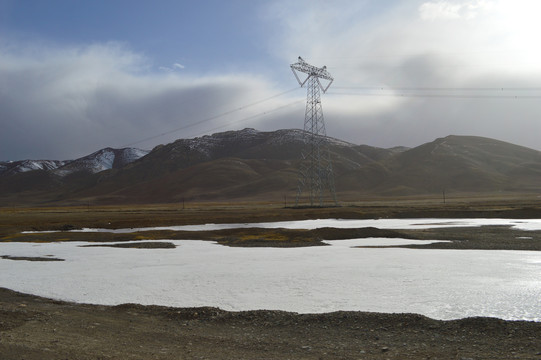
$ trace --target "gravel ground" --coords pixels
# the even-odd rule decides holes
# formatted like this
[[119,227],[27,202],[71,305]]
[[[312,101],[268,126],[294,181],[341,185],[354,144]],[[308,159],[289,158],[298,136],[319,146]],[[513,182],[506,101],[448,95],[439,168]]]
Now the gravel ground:
[[311,315],[272,311],[227,312],[214,308],[174,308],[129,304],[112,307],[68,303],[17,293],[0,287],[0,358],[5,360],[94,359],[396,359],[541,359],[541,322],[506,321],[488,318],[473,318],[451,321],[437,321],[415,314],[386,314],[355,312],[341,312]]

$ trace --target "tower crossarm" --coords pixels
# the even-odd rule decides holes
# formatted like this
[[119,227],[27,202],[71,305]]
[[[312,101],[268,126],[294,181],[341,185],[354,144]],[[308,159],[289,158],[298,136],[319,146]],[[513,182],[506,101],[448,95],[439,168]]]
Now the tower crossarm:
[[[318,79],[318,82],[324,93],[329,88],[334,79],[328,71],[327,72],[326,66],[319,68],[315,66],[309,64],[303,59],[299,55],[298,61],[290,66],[297,80],[302,87],[304,86],[310,77],[314,77]],[[304,81],[301,81],[296,71],[304,73],[308,75]],[[324,88],[319,79],[324,79],[330,82]]]

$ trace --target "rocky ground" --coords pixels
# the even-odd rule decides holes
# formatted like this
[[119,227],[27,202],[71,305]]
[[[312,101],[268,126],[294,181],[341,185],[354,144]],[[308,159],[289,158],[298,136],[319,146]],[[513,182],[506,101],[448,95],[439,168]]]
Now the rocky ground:
[[[227,312],[213,308],[174,308],[128,304],[113,307],[68,303],[17,293],[0,287],[0,359],[297,359],[541,359],[541,323],[480,318],[473,318],[450,321],[438,321],[414,314],[384,314],[357,312],[345,312],[311,315],[271,311]],[[541,217],[540,209],[530,204],[491,204],[440,207],[429,206],[385,206],[326,209],[268,209],[263,211],[243,208],[202,208],[186,211],[168,208],[32,209],[0,209],[0,241],[108,241],[145,240],[140,247],[169,247],[169,243],[152,241],[159,238],[198,238],[219,241],[228,246],[296,246],[321,245],[320,239],[373,236],[401,237],[454,240],[448,243],[426,245],[432,247],[463,249],[501,249],[540,250],[541,232],[528,232],[527,238],[519,231],[504,227],[438,229],[414,231],[390,231],[370,228],[349,230],[325,229],[314,231],[256,230],[206,232],[202,233],[172,232],[163,237],[163,231],[133,234],[89,234],[74,233],[20,234],[22,230],[67,230],[84,226],[112,228],[210,222],[240,222],[332,217],[426,217],[430,216],[455,217]],[[0,261],[61,261],[61,259],[3,257]]]
[[327,359],[541,359],[541,322],[513,322],[487,318],[474,318],[451,321],[437,321],[415,314],[385,314],[354,312],[342,312],[314,315],[303,315],[273,311],[227,312],[214,308],[173,308],[130,304],[111,307],[65,303],[0,289],[0,358],[5,360],[94,359]]

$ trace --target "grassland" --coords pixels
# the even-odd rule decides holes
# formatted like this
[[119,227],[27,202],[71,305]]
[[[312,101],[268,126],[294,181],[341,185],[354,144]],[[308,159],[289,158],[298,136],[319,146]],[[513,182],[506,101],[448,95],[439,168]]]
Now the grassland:
[[[432,199],[416,200],[405,199],[354,203],[338,207],[300,208],[286,207],[282,204],[258,202],[246,203],[214,203],[172,204],[129,206],[14,208],[0,208],[0,241],[81,241],[98,242],[169,239],[196,239],[217,241],[228,246],[305,246],[322,245],[321,240],[373,237],[408,238],[424,240],[454,240],[449,243],[422,245],[433,248],[541,250],[541,233],[536,231],[528,232],[528,238],[521,236],[521,231],[503,227],[491,227],[452,229],[407,230],[394,231],[370,228],[356,229],[340,229],[330,228],[311,230],[265,229],[232,229],[212,231],[149,231],[117,234],[107,232],[103,233],[73,232],[68,230],[84,228],[102,228],[113,229],[213,223],[244,223],[327,218],[359,219],[384,218],[541,218],[541,202],[536,199],[498,199],[458,199],[444,204],[440,201]],[[56,231],[49,233],[21,233],[24,231]]]

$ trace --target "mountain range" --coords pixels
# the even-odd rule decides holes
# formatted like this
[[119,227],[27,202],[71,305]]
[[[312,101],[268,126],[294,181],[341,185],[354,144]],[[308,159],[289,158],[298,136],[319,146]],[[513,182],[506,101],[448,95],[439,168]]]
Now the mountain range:
[[[160,145],[149,151],[131,148],[123,149],[103,149],[82,158],[70,161],[51,160],[0,162],[0,199],[2,206],[61,204],[163,203],[189,201],[281,200],[285,197],[295,198],[298,182],[298,171],[307,137],[303,131],[294,129],[263,132],[252,129],[219,133],[191,139],[180,139],[170,144]],[[447,136],[414,148],[396,147],[387,149],[354,144],[332,138],[326,138],[332,160],[338,199],[342,201],[355,201],[373,197],[423,196],[432,194],[451,193],[470,194],[535,193],[541,190],[541,152],[524,147],[488,138],[469,136]]]
[[18,161],[0,162],[0,176],[6,176],[38,170],[43,170],[50,171],[60,176],[63,176],[78,172],[95,173],[111,169],[116,169],[121,168],[134,161],[146,155],[150,151],[133,148],[115,149],[109,148],[105,148],[84,157],[74,160],[66,160],[62,161],[56,160],[24,160]]

